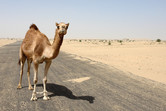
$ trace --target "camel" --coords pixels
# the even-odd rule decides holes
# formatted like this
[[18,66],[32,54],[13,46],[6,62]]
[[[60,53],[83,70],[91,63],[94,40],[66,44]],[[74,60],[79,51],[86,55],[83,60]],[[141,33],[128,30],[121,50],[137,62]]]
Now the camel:
[[[21,66],[20,74],[20,78],[19,83],[17,88],[19,89],[22,88],[21,83],[22,83],[23,69],[25,61],[27,60],[28,67],[27,72],[29,86],[28,89],[32,90],[33,88],[33,91],[31,99],[33,101],[37,100],[36,94],[36,86],[38,79],[38,68],[39,64],[43,63],[43,62],[47,63],[45,65],[44,73],[43,84],[44,89],[42,93],[43,93],[43,100],[47,100],[50,99],[47,94],[46,86],[47,80],[47,76],[48,70],[51,64],[52,60],[56,58],[58,55],[63,41],[64,35],[66,35],[69,24],[61,23],[56,23],[56,30],[54,40],[52,44],[51,46],[51,44],[46,36],[42,33],[40,31],[36,25],[34,24],[32,24],[27,32],[23,41],[20,48],[19,53],[19,62],[18,62]],[[30,68],[32,61],[34,65],[34,81],[33,79],[34,85],[34,89],[31,85],[30,80]]]

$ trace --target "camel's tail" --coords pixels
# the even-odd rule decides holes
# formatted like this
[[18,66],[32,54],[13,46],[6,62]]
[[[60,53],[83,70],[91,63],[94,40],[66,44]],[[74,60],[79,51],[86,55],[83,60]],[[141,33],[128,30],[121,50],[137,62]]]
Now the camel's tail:
[[32,28],[36,30],[39,30],[37,26],[34,24],[32,24],[29,28],[31,29]]

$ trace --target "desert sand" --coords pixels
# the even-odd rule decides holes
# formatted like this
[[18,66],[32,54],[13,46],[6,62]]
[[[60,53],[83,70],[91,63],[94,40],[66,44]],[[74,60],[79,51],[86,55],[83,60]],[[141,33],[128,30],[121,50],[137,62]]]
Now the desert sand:
[[[159,42],[148,40],[123,40],[122,42],[118,40],[64,40],[63,44],[61,48],[61,51],[74,55],[75,59],[78,59],[84,61],[91,59],[90,60],[103,63],[111,67],[114,67],[121,70],[125,72],[129,72],[136,75],[150,79],[156,81],[166,84],[166,42],[162,41],[163,42]],[[17,41],[17,39],[0,39],[0,48],[4,45],[12,43]],[[80,81],[80,79],[79,79],[77,80],[70,80],[74,82],[79,81]],[[81,80],[81,81],[88,78],[81,78]],[[95,64],[95,62],[90,63]]]
[[0,47],[1,47],[8,44],[13,43],[17,41],[16,39],[0,39]]
[[69,40],[65,40],[62,46],[61,51],[72,54],[77,55],[76,58],[77,59],[83,60],[90,59],[94,61],[96,61],[109,65],[110,67],[114,67],[123,71],[132,73],[133,74],[150,79],[156,81],[166,84],[166,42],[159,42],[148,40],[123,40],[122,42],[118,40]]

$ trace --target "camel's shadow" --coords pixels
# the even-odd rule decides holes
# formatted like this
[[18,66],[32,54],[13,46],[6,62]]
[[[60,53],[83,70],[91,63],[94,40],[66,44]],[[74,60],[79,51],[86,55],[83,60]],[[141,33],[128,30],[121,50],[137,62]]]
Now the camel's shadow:
[[[93,103],[95,99],[93,96],[75,96],[72,92],[71,90],[64,86],[51,83],[47,83],[46,86],[48,92],[53,93],[47,96],[50,96],[48,97],[60,96],[64,96],[70,99],[77,100],[85,100],[89,102],[89,103]],[[37,84],[37,86],[42,87],[43,87],[43,84]]]

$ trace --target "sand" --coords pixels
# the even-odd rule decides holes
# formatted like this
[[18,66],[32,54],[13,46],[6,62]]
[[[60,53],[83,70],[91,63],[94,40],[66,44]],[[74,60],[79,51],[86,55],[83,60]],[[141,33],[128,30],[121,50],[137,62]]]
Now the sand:
[[1,47],[8,44],[13,43],[17,41],[16,39],[0,39],[0,47]]
[[103,40],[65,40],[62,46],[61,51],[72,54],[77,55],[76,58],[82,60],[86,60],[86,58],[106,64],[112,67],[112,66],[126,72],[129,72],[136,75],[150,79],[156,81],[166,84],[166,42],[161,42],[159,43],[155,41],[145,40],[123,40],[122,44],[118,40],[110,41],[111,43],[109,46],[109,41]]

